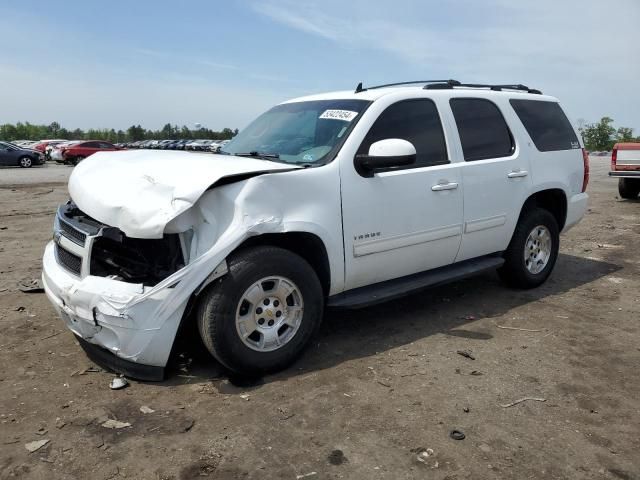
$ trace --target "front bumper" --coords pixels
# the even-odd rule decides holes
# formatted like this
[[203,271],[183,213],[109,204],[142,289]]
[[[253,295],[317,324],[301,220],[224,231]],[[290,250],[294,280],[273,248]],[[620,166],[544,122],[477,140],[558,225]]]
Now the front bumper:
[[[106,351],[98,355],[99,350],[94,349],[90,357],[118,372],[138,378],[151,379],[160,379],[158,372],[166,366],[174,340],[187,304],[187,300],[172,302],[175,290],[169,286],[149,292],[150,287],[90,275],[78,276],[63,268],[55,258],[54,241],[47,245],[44,255],[42,279],[46,295],[68,328],[86,343],[93,345]],[[155,371],[152,375],[137,376],[136,372],[149,370],[145,366]],[[133,369],[130,364],[137,364],[143,367]],[[63,237],[62,242],[69,242]],[[69,243],[65,247],[72,248]]]
[[138,380],[149,381],[162,381],[166,372],[164,367],[145,365],[138,363],[125,360],[115,355],[108,350],[91,343],[76,335],[76,338],[87,355],[92,361],[100,366]]

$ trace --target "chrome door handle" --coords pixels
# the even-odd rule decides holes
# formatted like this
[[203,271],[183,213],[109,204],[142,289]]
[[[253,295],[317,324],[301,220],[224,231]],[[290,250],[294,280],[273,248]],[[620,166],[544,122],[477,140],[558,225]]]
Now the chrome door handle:
[[522,170],[518,171],[513,171],[508,174],[508,178],[518,178],[525,177],[529,174],[527,173],[529,172]]
[[431,188],[432,191],[440,191],[457,189],[458,187],[458,183],[452,183],[440,183],[433,186]]

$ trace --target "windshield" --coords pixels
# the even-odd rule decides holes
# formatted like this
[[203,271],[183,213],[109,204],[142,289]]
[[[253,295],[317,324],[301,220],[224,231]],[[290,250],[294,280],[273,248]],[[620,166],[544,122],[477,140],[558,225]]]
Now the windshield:
[[323,100],[282,104],[275,107],[260,116],[226,145],[220,152],[234,155],[251,156],[272,158],[285,163],[300,164],[323,164],[331,160],[330,153],[338,149],[370,102],[363,100]]

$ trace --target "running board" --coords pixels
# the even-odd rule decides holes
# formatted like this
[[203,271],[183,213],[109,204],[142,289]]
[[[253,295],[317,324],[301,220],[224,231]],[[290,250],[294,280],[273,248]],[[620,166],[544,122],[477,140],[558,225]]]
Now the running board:
[[485,271],[497,269],[504,264],[504,258],[496,256],[485,256],[456,263],[435,269],[354,289],[329,297],[326,306],[344,308],[361,308],[404,296],[426,288],[430,288],[463,279]]

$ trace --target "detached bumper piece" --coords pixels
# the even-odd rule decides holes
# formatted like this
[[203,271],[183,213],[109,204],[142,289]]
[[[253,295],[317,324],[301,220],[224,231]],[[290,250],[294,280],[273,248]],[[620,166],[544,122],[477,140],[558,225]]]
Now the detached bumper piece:
[[135,379],[145,381],[160,381],[164,380],[165,372],[165,367],[145,365],[125,360],[115,355],[109,351],[94,344],[90,343],[76,335],[76,338],[90,360],[102,367]]

